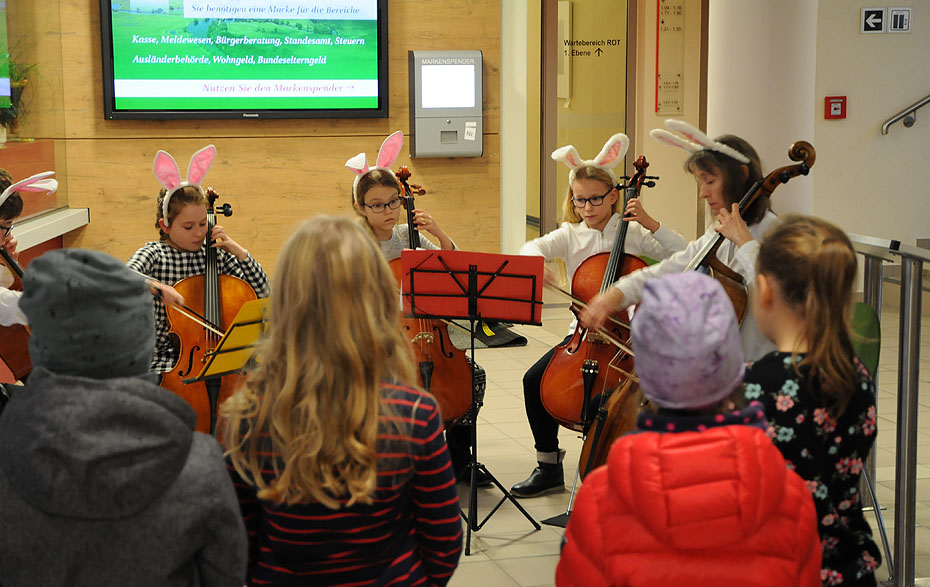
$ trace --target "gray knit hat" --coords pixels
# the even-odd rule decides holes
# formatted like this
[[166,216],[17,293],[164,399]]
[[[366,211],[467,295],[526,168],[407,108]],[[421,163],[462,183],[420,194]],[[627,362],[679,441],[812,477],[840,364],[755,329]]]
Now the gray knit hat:
[[632,345],[635,356],[636,369],[644,395],[659,406],[676,409],[698,409],[710,406],[728,397],[743,380],[744,365],[737,319],[731,302],[720,284],[710,277],[692,271],[663,276],[646,282],[640,304],[635,313],[632,324]]
[[153,299],[143,277],[131,271],[116,258],[100,252],[78,249],[61,249],[48,252],[31,262],[25,272],[20,307],[28,319],[31,331],[29,350],[33,364],[58,374],[74,375],[101,379],[139,375],[148,372],[153,355],[155,338]]

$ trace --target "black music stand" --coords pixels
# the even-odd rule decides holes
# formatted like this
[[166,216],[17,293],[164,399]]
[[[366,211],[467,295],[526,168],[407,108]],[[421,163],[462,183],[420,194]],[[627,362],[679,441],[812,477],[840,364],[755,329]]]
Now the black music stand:
[[[475,365],[475,324],[481,320],[494,320],[537,325],[541,325],[543,257],[504,255],[458,251],[404,250],[401,255],[402,263],[402,296],[405,315],[418,318],[439,319],[468,319],[470,324],[471,365]],[[472,373],[472,400],[470,425],[472,449],[466,471],[469,476],[469,502],[467,514],[462,511],[467,527],[465,554],[470,555],[470,533],[479,531],[506,500],[510,500],[538,531],[541,527],[510,493],[477,458],[477,415],[480,403],[475,394],[474,367]],[[477,516],[477,476],[480,469],[504,495],[479,524]]]

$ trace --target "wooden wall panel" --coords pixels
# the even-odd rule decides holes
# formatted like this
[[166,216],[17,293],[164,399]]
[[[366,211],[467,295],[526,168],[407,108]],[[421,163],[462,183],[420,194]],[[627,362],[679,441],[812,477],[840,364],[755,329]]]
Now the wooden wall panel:
[[480,49],[484,54],[484,156],[477,158],[407,160],[406,149],[397,164],[409,163],[415,181],[430,190],[419,204],[431,212],[462,249],[495,252],[499,251],[500,33],[500,0],[475,0],[467,3],[414,0],[391,0],[389,7],[390,119],[318,120],[107,121],[103,119],[100,35],[100,18],[97,1],[35,0],[34,11],[40,15],[59,10],[61,33],[61,105],[64,121],[61,131],[36,125],[36,136],[58,137],[67,175],[64,184],[70,206],[91,208],[91,224],[65,238],[65,245],[99,249],[125,259],[145,241],[155,239],[154,211],[158,185],[150,169],[155,150],[162,148],[175,155],[184,169],[191,153],[208,142],[216,143],[219,156],[206,182],[228,197],[235,215],[223,221],[232,234],[271,270],[281,245],[299,219],[318,213],[350,214],[352,174],[343,167],[345,160],[363,150],[373,159],[381,142],[391,132],[401,129],[409,136],[407,50]]

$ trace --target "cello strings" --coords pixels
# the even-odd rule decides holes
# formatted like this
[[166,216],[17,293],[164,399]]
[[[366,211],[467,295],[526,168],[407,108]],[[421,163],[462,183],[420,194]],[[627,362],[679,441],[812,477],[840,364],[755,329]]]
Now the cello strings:
[[[171,307],[178,311],[178,312],[209,330],[221,336],[225,335],[220,329],[195,311],[184,304],[180,305],[171,304]],[[133,269],[126,267],[131,271],[145,278],[147,282],[156,283],[163,285],[165,284],[145,274]],[[161,291],[156,295],[164,301],[164,299]]]

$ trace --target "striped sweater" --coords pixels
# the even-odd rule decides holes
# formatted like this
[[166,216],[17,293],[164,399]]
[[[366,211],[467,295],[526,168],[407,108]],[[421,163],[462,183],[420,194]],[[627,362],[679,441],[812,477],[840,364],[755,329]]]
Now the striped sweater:
[[[395,414],[391,418],[411,427],[409,434],[389,433],[384,425],[379,435],[378,489],[371,504],[357,504],[337,510],[312,502],[295,505],[278,505],[257,499],[255,487],[243,480],[231,465],[227,466],[234,483],[248,534],[250,550],[249,585],[337,585],[348,586],[387,585],[446,585],[460,557],[462,537],[458,495],[446,445],[442,433],[442,421],[434,399],[428,394],[403,386],[384,384],[383,405]],[[270,471],[265,471],[266,482],[272,478]]]

